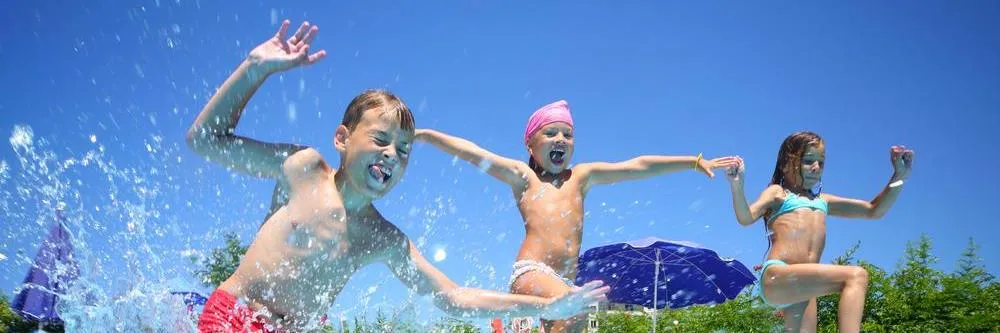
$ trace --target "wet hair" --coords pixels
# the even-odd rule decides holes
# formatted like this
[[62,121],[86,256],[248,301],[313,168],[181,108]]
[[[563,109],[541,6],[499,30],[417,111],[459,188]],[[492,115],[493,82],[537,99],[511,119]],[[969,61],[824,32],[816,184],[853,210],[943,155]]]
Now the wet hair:
[[[775,166],[770,185],[778,184],[785,188],[786,184],[786,175],[789,171],[798,175],[801,168],[801,160],[806,150],[810,147],[814,147],[818,148],[824,145],[822,138],[817,134],[809,131],[800,131],[792,134],[785,138],[779,150]],[[801,180],[796,181],[801,182]]]
[[362,118],[365,111],[376,109],[381,109],[381,116],[387,116],[392,120],[398,123],[402,129],[413,132],[415,128],[414,118],[408,106],[399,98],[390,92],[385,90],[375,89],[370,89],[364,91],[353,98],[345,111],[341,125],[345,126],[349,131],[353,131],[357,126]]
[[[792,134],[785,138],[780,147],[772,177],[769,185],[778,185],[783,188],[787,188],[792,185],[786,179],[786,175],[790,173],[800,175],[802,157],[809,147],[822,147],[824,143],[821,137],[817,133],[806,131],[800,131]],[[764,213],[765,222],[769,218],[772,212],[768,211]],[[802,179],[796,179],[797,186],[801,186]]]

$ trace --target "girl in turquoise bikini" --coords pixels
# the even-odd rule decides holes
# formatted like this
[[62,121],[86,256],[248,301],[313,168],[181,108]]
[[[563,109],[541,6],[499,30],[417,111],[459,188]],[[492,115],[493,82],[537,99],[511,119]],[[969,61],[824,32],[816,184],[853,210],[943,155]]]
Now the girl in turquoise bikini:
[[822,192],[821,178],[825,159],[824,142],[816,133],[798,132],[787,137],[781,145],[771,183],[753,204],[748,204],[744,192],[744,169],[742,159],[727,174],[730,181],[735,213],[739,223],[744,226],[752,225],[763,216],[771,246],[760,272],[761,295],[765,303],[783,310],[786,332],[816,331],[816,297],[837,293],[841,295],[838,311],[838,332],[859,332],[868,281],[868,274],[862,267],[824,264],[818,263],[825,245],[825,219],[828,214],[841,217],[874,219],[881,218],[895,202],[912,167],[914,152],[901,146],[891,146],[890,157],[894,172],[888,184],[874,200],[868,201],[844,198]]

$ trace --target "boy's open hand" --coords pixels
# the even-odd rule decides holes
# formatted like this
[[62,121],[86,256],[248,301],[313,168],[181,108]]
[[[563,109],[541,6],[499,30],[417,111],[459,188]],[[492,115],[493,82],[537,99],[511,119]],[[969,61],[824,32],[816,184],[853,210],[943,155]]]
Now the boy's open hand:
[[324,49],[309,55],[310,44],[318,33],[318,26],[312,26],[307,22],[303,22],[294,35],[286,40],[285,36],[290,24],[289,20],[284,20],[277,32],[272,38],[254,48],[249,54],[248,61],[253,64],[259,66],[268,74],[282,71],[302,65],[310,65],[322,59],[326,54]]

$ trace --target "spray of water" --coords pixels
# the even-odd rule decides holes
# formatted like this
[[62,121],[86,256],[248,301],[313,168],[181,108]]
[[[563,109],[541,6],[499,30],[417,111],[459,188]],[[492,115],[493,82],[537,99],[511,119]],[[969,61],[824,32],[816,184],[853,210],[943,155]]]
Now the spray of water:
[[[64,272],[69,265],[60,264],[47,273],[69,287],[60,291],[40,289],[59,295],[60,300],[57,311],[65,322],[67,331],[82,332],[195,332],[195,325],[181,297],[170,293],[167,281],[182,274],[162,260],[165,253],[154,239],[164,238],[163,208],[168,204],[160,198],[166,193],[174,194],[176,187],[162,185],[160,179],[171,179],[163,159],[174,154],[177,149],[164,146],[160,137],[152,135],[144,144],[151,156],[159,156],[137,166],[121,167],[106,157],[106,148],[91,135],[92,148],[78,156],[62,157],[51,150],[47,140],[36,137],[31,127],[15,125],[8,140],[16,158],[12,166],[5,161],[0,164],[0,200],[5,224],[0,232],[14,243],[30,242],[26,248],[37,248],[44,231],[59,220],[55,214],[60,214],[73,242],[73,257],[80,275],[71,279]],[[34,252],[19,250],[12,259],[18,264],[8,266],[19,269],[32,264]],[[10,275],[19,273],[8,268]]]

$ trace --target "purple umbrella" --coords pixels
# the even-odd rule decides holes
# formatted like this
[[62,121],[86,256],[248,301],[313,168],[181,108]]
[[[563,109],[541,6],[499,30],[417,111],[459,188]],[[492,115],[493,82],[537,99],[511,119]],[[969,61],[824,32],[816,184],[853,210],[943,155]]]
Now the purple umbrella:
[[51,229],[48,236],[43,242],[13,302],[11,307],[25,319],[42,323],[61,324],[61,320],[56,312],[56,306],[58,302],[58,294],[65,292],[67,285],[77,278],[79,273],[78,268],[71,254],[73,247],[61,213],[57,212],[57,223]]
[[716,252],[689,242],[663,240],[652,237],[629,242],[612,244],[588,249],[579,259],[579,272],[575,281],[579,286],[589,281],[600,280],[611,287],[607,299],[613,303],[632,304],[659,309],[666,307],[681,308],[696,304],[722,303],[737,296],[745,287],[754,283],[756,277],[741,263],[733,259],[721,259]]
[[171,291],[170,293],[174,295],[179,295],[183,297],[183,302],[188,306],[205,305],[207,298],[199,293],[192,291]]

